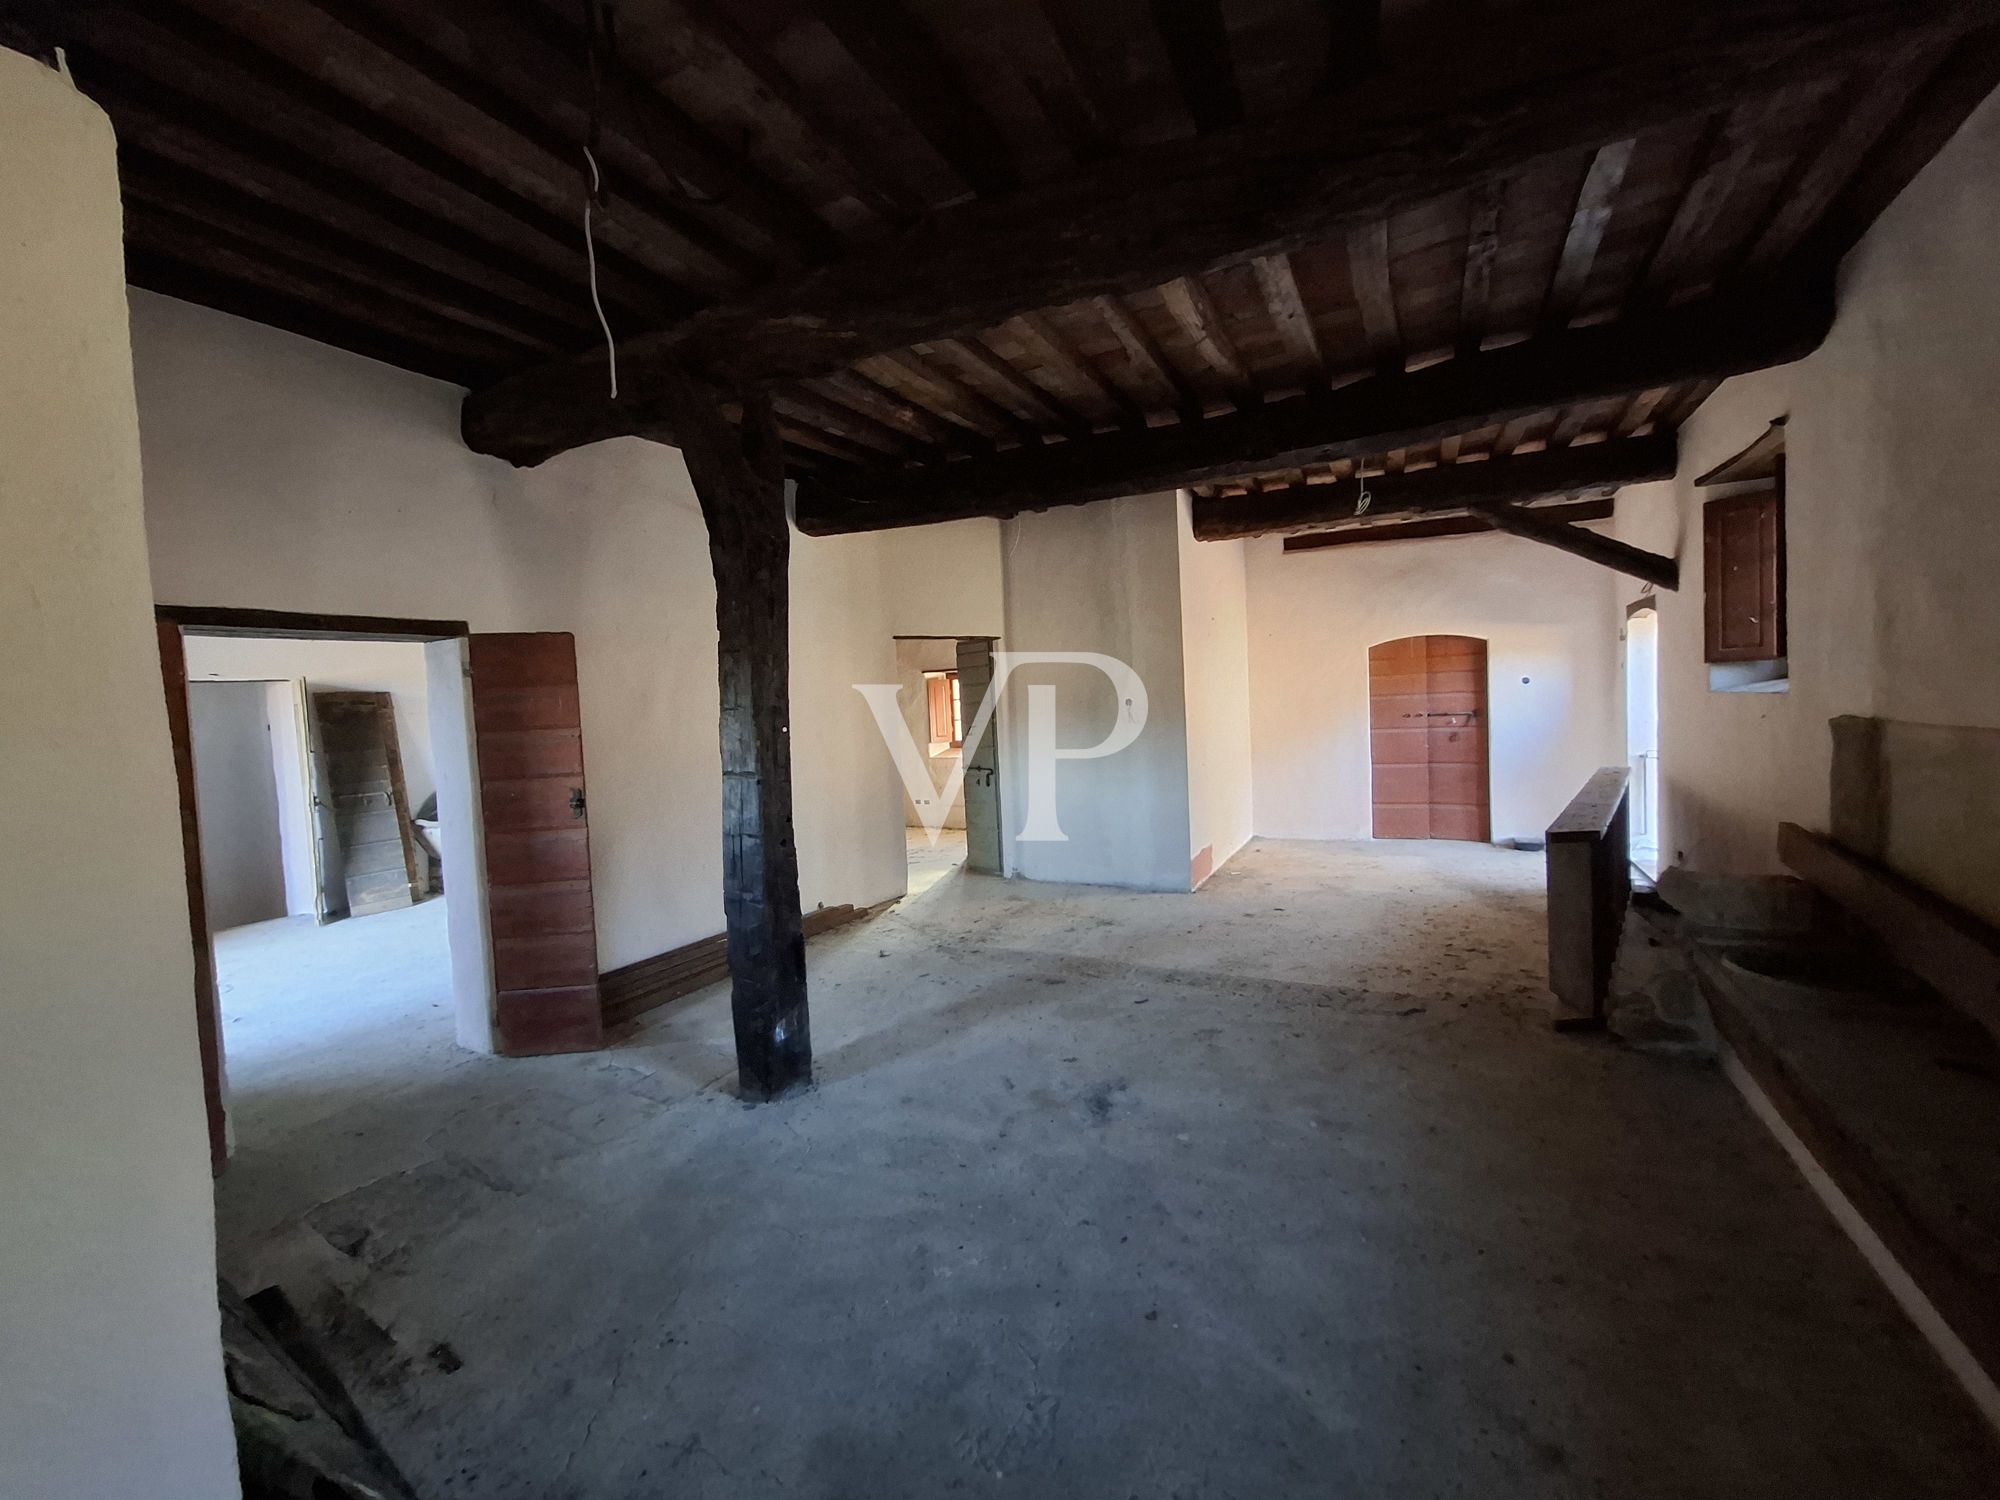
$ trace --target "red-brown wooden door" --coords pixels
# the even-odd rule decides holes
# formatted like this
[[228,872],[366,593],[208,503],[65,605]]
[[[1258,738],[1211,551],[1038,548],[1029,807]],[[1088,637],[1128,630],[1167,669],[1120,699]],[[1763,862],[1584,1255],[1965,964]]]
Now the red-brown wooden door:
[[1373,822],[1374,837],[1402,839],[1434,838],[1484,842],[1490,838],[1486,643],[1478,638],[1439,635],[1406,638],[1372,647],[1369,654]]
[[567,633],[475,634],[469,638],[471,689],[483,826],[495,988],[495,1049],[509,1056],[588,1050],[603,1043],[574,639]]

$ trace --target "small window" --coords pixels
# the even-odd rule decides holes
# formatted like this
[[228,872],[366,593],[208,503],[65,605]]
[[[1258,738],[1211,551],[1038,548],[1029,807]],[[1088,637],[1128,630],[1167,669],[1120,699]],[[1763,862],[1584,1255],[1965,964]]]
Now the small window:
[[1704,653],[1712,691],[1785,691],[1788,685],[1783,435],[1782,420],[1741,454],[1696,482],[1724,489],[1703,507],[1704,609]]
[[929,716],[930,738],[934,754],[939,748],[962,749],[964,736],[962,702],[958,673],[954,671],[925,673]]

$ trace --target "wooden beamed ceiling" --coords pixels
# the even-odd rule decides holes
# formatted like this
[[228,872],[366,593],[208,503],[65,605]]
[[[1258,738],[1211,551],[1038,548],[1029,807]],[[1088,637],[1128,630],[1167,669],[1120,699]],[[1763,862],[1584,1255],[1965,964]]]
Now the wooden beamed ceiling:
[[[1717,308],[1810,303],[1836,260],[2000,77],[1993,7],[1947,0],[1707,0],[1674,8],[1630,0],[1543,0],[1500,10],[1456,0],[1151,0],[1092,6],[1031,0],[626,0],[594,75],[580,0],[0,0],[7,41],[44,52],[61,45],[79,87],[105,106],[120,133],[132,280],[470,387],[468,441],[523,462],[614,432],[671,437],[661,361],[769,385],[789,464],[812,494],[893,513],[892,497],[953,492],[1025,508],[1129,458],[1151,484],[1197,453],[1188,482],[1216,499],[1365,473],[1385,475],[1671,432],[1730,363],[1661,363],[1642,346]],[[595,217],[598,285],[621,350],[621,402],[610,403],[583,247],[584,144],[594,136],[607,194]],[[1624,383],[1542,377],[1603,325],[1628,329]],[[1452,413],[1362,431],[1435,367],[1464,372]],[[1505,377],[1507,352],[1543,349],[1534,408],[1474,370]],[[1312,422],[1342,434],[1332,453],[1299,439]]]

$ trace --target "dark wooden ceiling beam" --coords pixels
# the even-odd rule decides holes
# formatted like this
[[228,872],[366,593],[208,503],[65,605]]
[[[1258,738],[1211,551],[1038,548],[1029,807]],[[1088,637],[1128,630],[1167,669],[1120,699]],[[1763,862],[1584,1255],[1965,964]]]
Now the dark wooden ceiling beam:
[[772,397],[777,411],[792,422],[827,432],[861,448],[895,459],[907,457],[916,446],[895,428],[801,384],[788,384],[774,387]]
[[1833,319],[1830,287],[1799,294],[1762,293],[1742,299],[1716,299],[1663,314],[1552,334],[1466,359],[1445,361],[1401,376],[1364,380],[1322,396],[1288,400],[1196,424],[1105,435],[934,469],[855,477],[851,494],[800,490],[800,525],[838,530],[864,505],[871,525],[914,524],[960,516],[1001,515],[1225,480],[1239,474],[1315,465],[1422,444],[1588,400],[1607,399],[1706,375],[1718,377],[1796,360],[1818,347]]
[[1772,214],[1746,257],[1746,269],[1754,274],[1772,272],[1785,262],[1816,223],[1820,223],[1867,155],[1943,63],[1953,44],[1931,37],[1918,37],[1905,42],[1886,57],[1881,68],[1855,80],[1831,108],[1832,130],[1816,149],[1806,152],[1792,181],[1778,197]]
[[[72,67],[122,128],[120,132],[209,175],[223,175],[252,191],[275,174],[320,200],[333,196],[361,205],[368,216],[401,224],[397,239],[413,228],[505,276],[546,281],[552,276],[580,286],[582,259],[578,234],[566,220],[484,178],[433,143],[369,112],[310,75],[267,55],[196,13],[163,8],[173,24],[123,13],[79,11],[71,44],[81,43]],[[608,250],[600,270],[608,301],[622,314],[659,316],[649,310],[693,307],[686,296],[662,295],[650,270]],[[333,212],[330,222],[353,223],[348,213]],[[477,270],[458,272],[477,282]]]
[[547,317],[575,318],[581,344],[587,305],[580,295],[552,288],[546,271],[452,222],[428,214],[359,177],[321,164],[275,139],[233,129],[226,140],[185,123],[204,116],[199,103],[176,104],[177,96],[142,97],[122,85],[101,94],[101,101],[122,139],[146,141],[146,148],[190,172],[211,176],[226,187],[315,220],[344,225],[397,254]]
[[1017,416],[1023,411],[1031,419],[1073,437],[1087,436],[1093,428],[1090,420],[1063,400],[1034,383],[996,353],[976,335],[962,338],[946,338],[933,341],[934,351],[957,364],[970,378],[983,381],[1005,393],[1004,405],[1011,402]]
[[1497,179],[1472,187],[1468,193],[1468,233],[1466,253],[1461,279],[1460,303],[1455,352],[1461,358],[1479,353],[1487,334],[1493,274],[1498,256],[1505,181]]
[[[645,159],[667,180],[680,182],[701,211],[737,220],[767,245],[779,247],[782,265],[831,258],[840,244],[828,225],[739,155],[722,144],[626,66],[620,53],[610,51],[602,60],[605,145]],[[534,0],[453,0],[449,7],[404,4],[396,7],[406,26],[417,20],[455,27],[474,51],[481,75],[504,85],[508,96],[533,109],[548,126],[581,143],[588,134],[591,87],[584,34],[573,23],[566,27]]]
[[1692,281],[1697,259],[1748,167],[1784,106],[1783,98],[1765,98],[1744,103],[1728,111],[1713,124],[1705,145],[1703,163],[1684,193],[1674,215],[1646,267],[1638,295],[1656,302],[1669,301],[1676,292],[1702,289]]
[[1326,381],[1331,373],[1310,312],[1303,300],[1289,255],[1280,253],[1255,258],[1253,267],[1265,308],[1301,379],[1309,385]]
[[1591,32],[1579,39],[1571,17],[1512,20],[1494,43],[1510,57],[1542,45],[1540,59],[1606,56],[1603,64],[1523,79],[1483,54],[1479,83],[1425,90],[1390,75],[1311,106],[1195,141],[1152,146],[998,202],[963,205],[888,243],[673,327],[623,341],[620,360],[630,402],[605,401],[596,357],[526,371],[469,402],[464,429],[472,446],[523,462],[638,426],[649,417],[650,368],[661,359],[684,359],[733,379],[813,376],[873,353],[999,324],[1020,312],[1128,290],[1302,246],[1406,206],[1479,184],[1564,151],[1594,149],[1656,125],[1730,107],[1744,97],[1858,66],[1922,28],[1966,29],[1984,12],[1976,0],[1706,0],[1668,9],[1638,0],[1606,0],[1591,8]]
[[822,377],[819,384],[842,400],[896,429],[908,438],[928,448],[991,452],[993,445],[978,434],[953,424],[940,414],[859,370],[846,370]]
[[128,210],[128,238],[148,244],[145,220],[170,222],[182,233],[206,234],[293,267],[295,275],[320,279],[329,291],[345,289],[347,298],[363,305],[385,299],[502,340],[517,349],[550,351],[574,341],[572,329],[535,319],[433,269],[386,256],[368,242],[201,179],[145,153],[126,148],[120,158],[121,193]]
[[[1357,545],[1410,541],[1439,540],[1458,536],[1491,534],[1491,524],[1468,513],[1462,516],[1444,516],[1371,524],[1359,524],[1283,538],[1284,553],[1307,552]],[[1553,521],[1572,522],[1610,519],[1615,514],[1615,501],[1607,498],[1562,502],[1539,508],[1538,515]]]
[[[780,154],[839,187],[884,224],[905,225],[920,217],[923,206],[916,194],[859,165],[875,156],[875,144],[861,136],[840,113],[823,107],[743,32],[731,15],[728,0],[659,0],[646,8],[645,32],[681,70],[697,76],[709,90],[728,99],[737,118],[764,138],[766,150]],[[668,79],[656,73],[648,80],[660,90]],[[545,0],[567,10],[569,0]]]
[[471,385],[492,368],[491,361],[429,346],[404,332],[389,330],[312,301],[278,292],[242,278],[140,246],[130,246],[125,259],[126,278],[133,286],[207,307],[456,385]]
[[1198,133],[1207,134],[1239,124],[1244,119],[1244,105],[1233,61],[1221,0],[1148,0],[1153,24],[1164,46],[1183,103]]
[[1261,398],[1219,310],[1204,283],[1196,276],[1176,278],[1159,289],[1165,305],[1202,361],[1222,382],[1232,404],[1242,411],[1260,403]]
[[469,367],[498,367],[539,346],[517,334],[499,334],[429,311],[409,301],[387,297],[370,282],[342,277],[313,261],[276,252],[266,246],[241,240],[199,217],[134,200],[126,206],[127,236],[162,256],[222,278],[232,278],[298,303],[319,306],[330,314],[428,348],[461,356]]
[[1352,227],[1347,234],[1347,257],[1353,293],[1359,310],[1370,363],[1379,374],[1400,373],[1406,362],[1396,305],[1389,249],[1389,226],[1386,219]]
[[1035,7],[1047,32],[1052,68],[1040,69],[1023,62],[1020,69],[1021,79],[1050,125],[1079,164],[1093,162],[1111,154],[1115,147],[1112,129],[1106,117],[1096,74],[1075,30],[1067,7],[1072,0],[1039,0]]
[[[1671,434],[1542,451],[1533,455],[1445,465],[1369,479],[1369,518],[1416,512],[1453,510],[1500,502],[1529,502],[1550,497],[1613,489],[1626,484],[1671,479],[1676,471],[1676,444]],[[1351,483],[1293,485],[1232,498],[1196,496],[1192,508],[1193,535],[1205,541],[1303,533],[1354,519],[1358,487]]]
[[1160,405],[1174,409],[1184,421],[1200,420],[1205,413],[1202,398],[1174,363],[1139,317],[1120,296],[1101,296],[1091,303],[1114,334],[1132,366],[1152,389]]
[[[573,235],[581,241],[580,192],[587,173],[580,146],[475,73],[360,1],[290,0],[281,9],[239,0],[185,0],[275,58],[286,58],[354,102],[357,113],[382,116],[385,102],[421,123],[423,134],[469,169],[504,186],[562,220],[578,215]],[[595,226],[599,242],[646,266],[654,275],[687,285],[709,299],[730,295],[765,277],[769,263],[719,232],[682,204],[628,181]]]
[[990,196],[1012,192],[1021,182],[1007,142],[979,104],[973,86],[955,60],[897,0],[810,0],[809,8],[872,81],[892,101],[941,159],[977,194]]
[[[2000,86],[2000,25],[1991,25],[1962,38],[1924,85],[1921,99],[1898,116],[1892,129],[1875,144],[1822,218],[1787,260],[1794,272],[1823,273],[1836,266],[1886,208],[1945,144],[1976,108]],[[1914,84],[1919,61],[1895,78],[1877,81]]]
[[1474,509],[1473,517],[1483,524],[1560,550],[1670,591],[1678,591],[1679,573],[1677,560],[1656,554],[1584,528],[1507,503]]
[[1144,427],[1146,414],[1141,404],[1096,368],[1071,342],[1047,314],[1038,312],[1022,314],[1012,324],[1019,339],[1042,366],[1068,382],[1071,387],[1089,391],[1092,399],[1107,412],[1110,420],[1127,426]]
[[1544,303],[1539,323],[1546,328],[1566,328],[1577,312],[1636,147],[1636,140],[1629,139],[1602,146],[1594,155],[1585,174]]
[[1039,429],[965,379],[912,350],[898,350],[875,356],[873,360],[890,366],[905,384],[923,392],[943,413],[962,426],[990,437],[1010,436],[1026,444],[1040,441]]

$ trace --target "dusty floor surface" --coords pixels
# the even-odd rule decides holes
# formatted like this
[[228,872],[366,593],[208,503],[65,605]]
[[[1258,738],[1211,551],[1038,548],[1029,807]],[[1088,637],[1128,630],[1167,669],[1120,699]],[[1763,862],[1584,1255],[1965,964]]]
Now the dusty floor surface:
[[906,829],[909,872],[908,879],[908,895],[913,898],[922,895],[944,878],[957,872],[966,860],[967,836],[963,829],[939,829],[934,839],[928,831],[920,828]]
[[[276,1278],[332,1333],[363,1404],[425,1495],[501,1497],[1025,1497],[1510,1496],[1964,1496],[2000,1494],[2000,1455],[1970,1408],[1720,1074],[1549,1031],[1541,986],[1540,860],[1494,847],[1256,843],[1193,897],[1014,884],[957,873],[885,915],[812,944],[817,1087],[804,1097],[752,1109],[735,1100],[724,989],[679,1002],[603,1055],[506,1063],[454,1050],[444,989],[441,904],[300,934],[325,954],[226,952],[240,1155],[219,1186],[224,1269],[249,1290]],[[432,978],[400,985],[354,955],[373,944]]]

